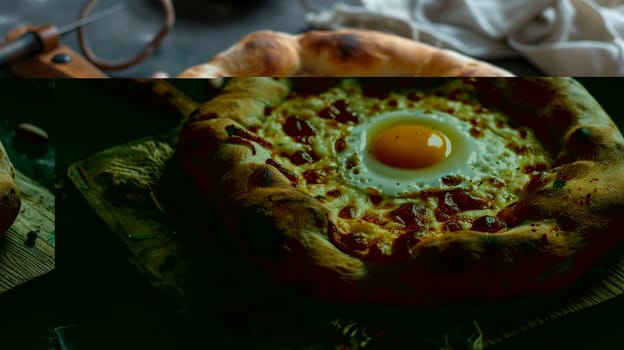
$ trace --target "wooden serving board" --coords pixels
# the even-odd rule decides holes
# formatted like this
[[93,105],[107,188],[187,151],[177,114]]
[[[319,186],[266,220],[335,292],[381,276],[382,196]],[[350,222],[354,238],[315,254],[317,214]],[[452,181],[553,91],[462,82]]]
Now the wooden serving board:
[[[95,211],[125,245],[132,262],[152,284],[162,291],[203,332],[209,325],[196,321],[200,309],[213,314],[222,326],[217,336],[224,337],[227,344],[245,346],[263,340],[269,342],[271,348],[305,348],[317,346],[320,338],[325,342],[345,344],[351,348],[366,348],[371,344],[390,344],[406,339],[416,346],[418,337],[428,338],[420,343],[432,345],[431,337],[435,348],[444,343],[452,333],[459,333],[477,348],[494,344],[566,314],[592,306],[624,293],[624,247],[616,250],[592,269],[577,283],[564,291],[548,297],[528,298],[485,305],[465,305],[433,310],[416,310],[408,308],[342,305],[334,305],[283,292],[264,285],[263,279],[251,277],[252,283],[243,281],[254,275],[255,269],[240,273],[242,268],[233,262],[240,258],[217,238],[221,232],[217,225],[211,238],[202,242],[189,241],[159,208],[152,199],[152,187],[144,185],[157,177],[162,164],[153,167],[149,165],[151,155],[160,154],[166,159],[172,151],[169,143],[153,138],[136,141],[107,150],[72,165],[68,170],[69,176]],[[144,175],[145,183],[133,187],[125,183],[115,185],[110,172],[111,166],[136,175],[137,171]],[[194,295],[202,294],[209,305],[199,306],[194,301]],[[409,328],[388,321],[394,319],[409,320]],[[426,325],[412,326],[419,319],[426,319]],[[289,332],[294,333],[299,340],[283,337]],[[282,339],[282,343],[275,343],[275,339]],[[136,178],[131,183],[137,184]]]
[[[51,271],[55,266],[55,226],[54,195],[46,189],[21,173],[16,172],[16,182],[21,194],[22,204],[20,212],[15,222],[0,240],[0,294],[32,279]],[[37,232],[37,239],[32,243],[26,243],[28,233],[32,231]]]

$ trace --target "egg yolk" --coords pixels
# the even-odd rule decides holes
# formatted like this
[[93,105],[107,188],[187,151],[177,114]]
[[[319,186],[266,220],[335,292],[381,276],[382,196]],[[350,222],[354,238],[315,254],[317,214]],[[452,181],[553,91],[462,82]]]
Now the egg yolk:
[[446,158],[447,154],[448,140],[445,135],[431,128],[425,126],[409,124],[411,125],[400,125],[389,128],[381,132],[374,140],[371,149],[374,157],[381,162],[394,167],[409,169],[415,169],[427,167],[435,164]]

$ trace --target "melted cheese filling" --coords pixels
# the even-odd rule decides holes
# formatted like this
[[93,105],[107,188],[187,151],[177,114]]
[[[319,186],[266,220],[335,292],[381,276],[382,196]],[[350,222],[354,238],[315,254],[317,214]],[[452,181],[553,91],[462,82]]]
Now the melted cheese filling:
[[[445,231],[470,228],[474,219],[487,215],[495,215],[498,211],[517,200],[536,170],[550,168],[550,156],[528,128],[512,127],[509,118],[498,112],[484,108],[472,94],[472,86],[460,80],[449,80],[444,86],[428,89],[405,88],[395,91],[390,91],[375,97],[367,97],[361,83],[354,79],[346,79],[315,96],[291,94],[284,103],[268,111],[264,117],[250,122],[246,127],[271,143],[274,148],[272,158],[296,175],[299,180],[297,188],[317,198],[330,208],[334,220],[341,232],[365,234],[367,246],[375,245],[382,254],[392,254],[393,241],[411,229],[406,217],[392,214],[394,210],[407,203],[416,205],[424,211],[414,213],[419,219],[419,230],[410,233],[415,237],[441,234]],[[469,140],[477,159],[458,161],[451,167],[433,175],[434,182],[421,183],[416,179],[403,186],[397,180],[400,176],[390,171],[385,174],[367,168],[367,154],[355,150],[358,128],[380,120],[393,113],[406,113],[436,113],[444,115],[443,123],[447,123]],[[441,209],[445,191],[462,189],[487,203],[474,209],[455,211],[445,216]],[[397,188],[396,193],[384,189],[380,183],[385,181]],[[386,180],[370,181],[372,172]]]

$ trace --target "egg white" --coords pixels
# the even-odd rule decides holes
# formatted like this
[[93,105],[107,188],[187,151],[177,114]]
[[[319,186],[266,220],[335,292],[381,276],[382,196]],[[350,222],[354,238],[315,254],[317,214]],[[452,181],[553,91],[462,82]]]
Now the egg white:
[[[488,147],[483,147],[475,138],[470,135],[471,124],[439,111],[403,110],[379,114],[354,128],[352,134],[346,139],[347,147],[341,155],[342,161],[340,165],[342,175],[349,184],[364,190],[374,188],[389,196],[397,196],[407,193],[420,191],[441,186],[443,177],[450,175],[460,176],[464,178],[473,178],[478,175],[478,169],[475,165],[481,157],[479,155],[488,152]],[[416,124],[429,127],[440,132],[445,136],[447,144],[447,157],[435,164],[424,168],[416,169],[404,169],[390,166],[379,161],[373,156],[371,148],[375,137],[385,130],[391,127],[406,124]]]

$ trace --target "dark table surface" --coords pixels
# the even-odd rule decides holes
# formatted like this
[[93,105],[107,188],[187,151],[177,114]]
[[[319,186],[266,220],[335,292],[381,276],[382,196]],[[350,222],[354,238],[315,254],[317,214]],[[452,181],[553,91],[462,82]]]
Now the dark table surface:
[[[292,33],[299,33],[310,28],[305,19],[306,12],[298,0],[175,0],[176,18],[175,26],[158,50],[150,57],[138,65],[126,70],[108,73],[115,77],[147,77],[158,71],[164,71],[175,77],[186,68],[205,62],[250,32],[267,29]],[[99,2],[93,9],[93,13],[109,8],[118,3],[125,3],[123,10],[87,26],[87,35],[92,48],[98,56],[114,61],[126,60],[140,51],[160,29],[164,16],[156,0],[108,0]],[[52,23],[60,27],[76,20],[86,0],[5,0],[0,3],[0,33],[5,33],[15,27],[27,24]],[[519,75],[530,75],[541,74],[531,64],[519,59],[504,59],[491,61]],[[79,52],[77,33],[70,33],[63,38],[62,43]],[[318,8],[330,7],[333,1],[317,1]],[[359,0],[345,0],[344,3],[357,4]]]
[[[113,235],[87,205],[65,175],[68,165],[104,149],[129,141],[169,130],[178,121],[169,110],[141,105],[109,89],[91,86],[84,89],[82,94],[51,99],[49,83],[43,82],[2,82],[2,100],[12,107],[5,109],[6,129],[21,121],[35,121],[50,132],[56,159],[56,177],[40,173],[33,173],[40,181],[57,187],[57,270],[0,296],[0,349],[54,349],[53,335],[61,333],[68,342],[64,349],[195,349],[199,343],[210,349],[211,339],[190,329],[165,303],[162,298],[126,260],[124,251]],[[175,29],[155,54],[139,66],[113,75],[118,77],[147,76],[161,69],[175,75],[187,67],[204,61],[226,48],[246,33],[261,29],[272,29],[295,33],[307,29],[302,8],[294,0],[228,1],[204,0],[176,0],[178,16]],[[573,314],[530,331],[500,345],[501,349],[556,347],[582,349],[592,347],[614,348],[624,344],[621,315],[624,310],[624,298],[619,297],[600,305]],[[158,30],[162,16],[154,1],[136,0],[127,2],[124,12],[88,27],[92,45],[100,56],[123,60],[136,52]],[[85,0],[7,0],[0,3],[0,33],[26,23],[52,23],[63,25],[75,19]],[[624,112],[617,94],[624,81],[620,79],[584,81],[611,115],[624,127]],[[520,60],[496,62],[518,74],[538,74],[531,65]],[[188,82],[184,88],[201,93],[201,82]],[[64,38],[64,44],[77,49],[75,33]],[[112,0],[99,3],[99,9],[121,1]],[[117,113],[122,107],[127,113]],[[54,110],[61,112],[54,118]]]
[[[175,0],[175,4],[177,20],[173,30],[154,54],[142,64],[121,72],[111,72],[112,76],[149,76],[155,72],[164,70],[172,75],[177,75],[185,68],[204,62],[217,53],[225,49],[248,32],[264,29],[269,29],[294,33],[305,29],[304,10],[296,0],[260,0],[256,1],[234,0]],[[127,59],[137,53],[158,31],[162,25],[164,17],[157,1],[143,0],[124,1],[120,0],[99,1],[92,13],[111,7],[118,3],[125,3],[124,9],[111,16],[89,25],[87,30],[91,45],[98,56],[115,61]],[[86,0],[7,0],[0,2],[0,33],[4,33],[14,27],[26,24],[52,23],[61,26],[76,20]],[[78,51],[77,36],[74,32],[64,37],[62,43]]]

